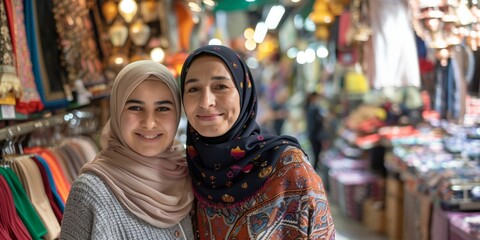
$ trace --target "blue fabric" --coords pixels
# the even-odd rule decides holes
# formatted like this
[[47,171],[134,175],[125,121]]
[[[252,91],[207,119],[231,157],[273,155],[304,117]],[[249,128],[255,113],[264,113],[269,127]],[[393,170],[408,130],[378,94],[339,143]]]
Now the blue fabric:
[[[41,46],[39,45],[41,40],[37,37],[41,34],[38,30],[37,25],[38,21],[36,11],[36,0],[27,0],[24,2],[25,20],[25,24],[28,47],[29,47],[33,73],[35,78],[35,81],[40,97],[45,108],[52,108],[65,107],[68,105],[68,101],[64,98],[60,98],[55,100],[49,99],[46,95],[45,83],[47,85],[50,79],[44,79],[44,76],[48,78],[48,74],[46,70],[42,69],[42,65],[51,64],[54,63],[48,63],[43,59]],[[39,4],[44,4],[43,1]]]
[[425,59],[427,56],[427,48],[425,43],[416,33],[415,36],[417,51],[418,57],[421,58]]
[[57,187],[54,180],[49,166],[45,159],[39,155],[36,154],[35,157],[42,165],[45,168],[51,189],[52,192],[56,202],[60,208],[63,213],[65,206],[65,204],[60,196],[58,192]]

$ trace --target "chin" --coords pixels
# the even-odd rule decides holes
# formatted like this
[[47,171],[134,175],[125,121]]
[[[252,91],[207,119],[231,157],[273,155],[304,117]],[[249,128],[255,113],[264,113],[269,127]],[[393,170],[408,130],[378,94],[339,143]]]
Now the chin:
[[200,135],[204,136],[205,137],[217,137],[222,135],[226,132],[212,131],[208,131],[204,130],[202,131],[198,131]]
[[146,157],[150,157],[157,156],[163,152],[167,150],[165,149],[161,149],[157,148],[157,149],[148,150],[136,151],[137,153]]

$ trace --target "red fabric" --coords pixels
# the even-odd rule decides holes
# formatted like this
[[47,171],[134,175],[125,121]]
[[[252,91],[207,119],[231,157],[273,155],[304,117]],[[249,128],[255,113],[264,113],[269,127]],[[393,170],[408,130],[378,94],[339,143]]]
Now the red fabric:
[[13,53],[14,53],[16,57],[16,41],[15,43],[16,37],[14,33],[15,32],[14,30],[15,28],[13,14],[13,9],[11,0],[4,0],[5,8],[7,16],[8,23],[9,27],[11,40],[13,49]]
[[19,239],[17,240],[31,239],[29,233],[24,224],[17,214],[15,208],[14,202],[10,188],[7,182],[4,177],[0,174],[0,197],[1,201],[0,208],[0,225],[2,230],[0,230],[0,236],[3,239]]
[[43,103],[39,100],[37,101],[28,101],[30,102],[17,101],[17,102],[15,106],[16,112],[23,114],[27,114],[32,113],[39,112],[44,109],[44,107]]
[[42,180],[45,190],[46,194],[55,216],[59,222],[61,222],[63,217],[63,214],[60,208],[57,204],[54,198],[50,184],[48,178],[46,171],[44,167],[39,161],[39,160],[34,157],[32,157],[32,159],[38,167],[41,174]]
[[434,70],[434,66],[432,62],[428,60],[423,58],[419,58],[419,63],[420,73],[425,73],[432,72]]
[[348,43],[347,37],[347,33],[348,33],[351,27],[351,15],[350,11],[344,11],[339,17],[338,37],[337,44],[338,42],[337,48],[341,50],[345,48],[349,48],[350,47],[350,43]]

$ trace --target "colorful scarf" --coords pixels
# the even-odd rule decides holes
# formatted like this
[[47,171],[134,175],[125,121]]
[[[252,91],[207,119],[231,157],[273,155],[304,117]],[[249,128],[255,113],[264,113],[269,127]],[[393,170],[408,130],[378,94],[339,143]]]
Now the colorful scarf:
[[4,97],[12,90],[16,98],[21,97],[22,93],[22,88],[19,80],[16,74],[15,60],[15,56],[14,49],[12,44],[11,35],[8,18],[7,17],[7,10],[5,5],[3,1],[0,1],[0,98]]
[[110,99],[110,108],[111,116],[102,133],[102,143],[105,148],[91,163],[82,168],[81,172],[92,172],[101,177],[122,204],[131,212],[138,217],[155,226],[163,228],[170,227],[178,223],[189,214],[192,206],[193,198],[192,187],[185,158],[185,150],[180,144],[174,145],[172,151],[165,151],[158,156],[146,157],[135,152],[124,142],[120,128],[120,120],[123,108],[130,94],[139,84],[148,79],[165,83],[170,89],[174,97],[174,101],[177,111],[177,126],[181,116],[181,106],[179,93],[176,81],[166,67],[158,63],[147,60],[132,62],[119,72],[114,83]]
[[15,27],[14,30],[14,34],[15,38],[12,38],[16,57],[16,62],[18,70],[18,75],[23,91],[23,95],[16,104],[16,111],[25,114],[27,114],[41,111],[43,107],[38,91],[33,74],[32,63],[31,64],[30,51],[27,42],[27,38],[24,19],[24,5],[23,1],[10,0],[13,2],[13,18]]
[[297,140],[290,136],[263,135],[255,119],[257,112],[257,100],[255,86],[250,70],[238,55],[232,50],[223,46],[206,46],[198,49],[191,54],[184,63],[181,74],[181,92],[183,97],[185,80],[189,67],[196,58],[201,55],[209,55],[217,57],[223,61],[228,67],[240,96],[241,113],[235,123],[229,131],[220,137],[202,137],[189,123],[187,133],[187,159],[194,186],[194,192],[199,200],[206,204],[224,206],[234,203],[240,203],[246,200],[260,190],[273,171],[281,153],[289,145],[300,147]]

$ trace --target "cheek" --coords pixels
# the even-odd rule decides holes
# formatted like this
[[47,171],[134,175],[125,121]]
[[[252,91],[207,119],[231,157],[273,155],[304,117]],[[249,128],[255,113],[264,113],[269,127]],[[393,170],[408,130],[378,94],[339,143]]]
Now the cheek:
[[134,127],[134,121],[131,116],[127,116],[123,115],[121,116],[119,124],[121,137],[124,139],[126,139],[131,135],[127,134],[130,133]]
[[231,97],[227,99],[225,99],[226,106],[230,106],[230,108],[233,113],[236,117],[238,117],[240,113],[240,100],[238,96],[238,95]]
[[184,111],[188,119],[189,118],[191,117],[191,112],[192,114],[193,110],[195,107],[193,103],[193,102],[195,102],[190,99],[185,99],[185,98],[183,99],[184,105]]

